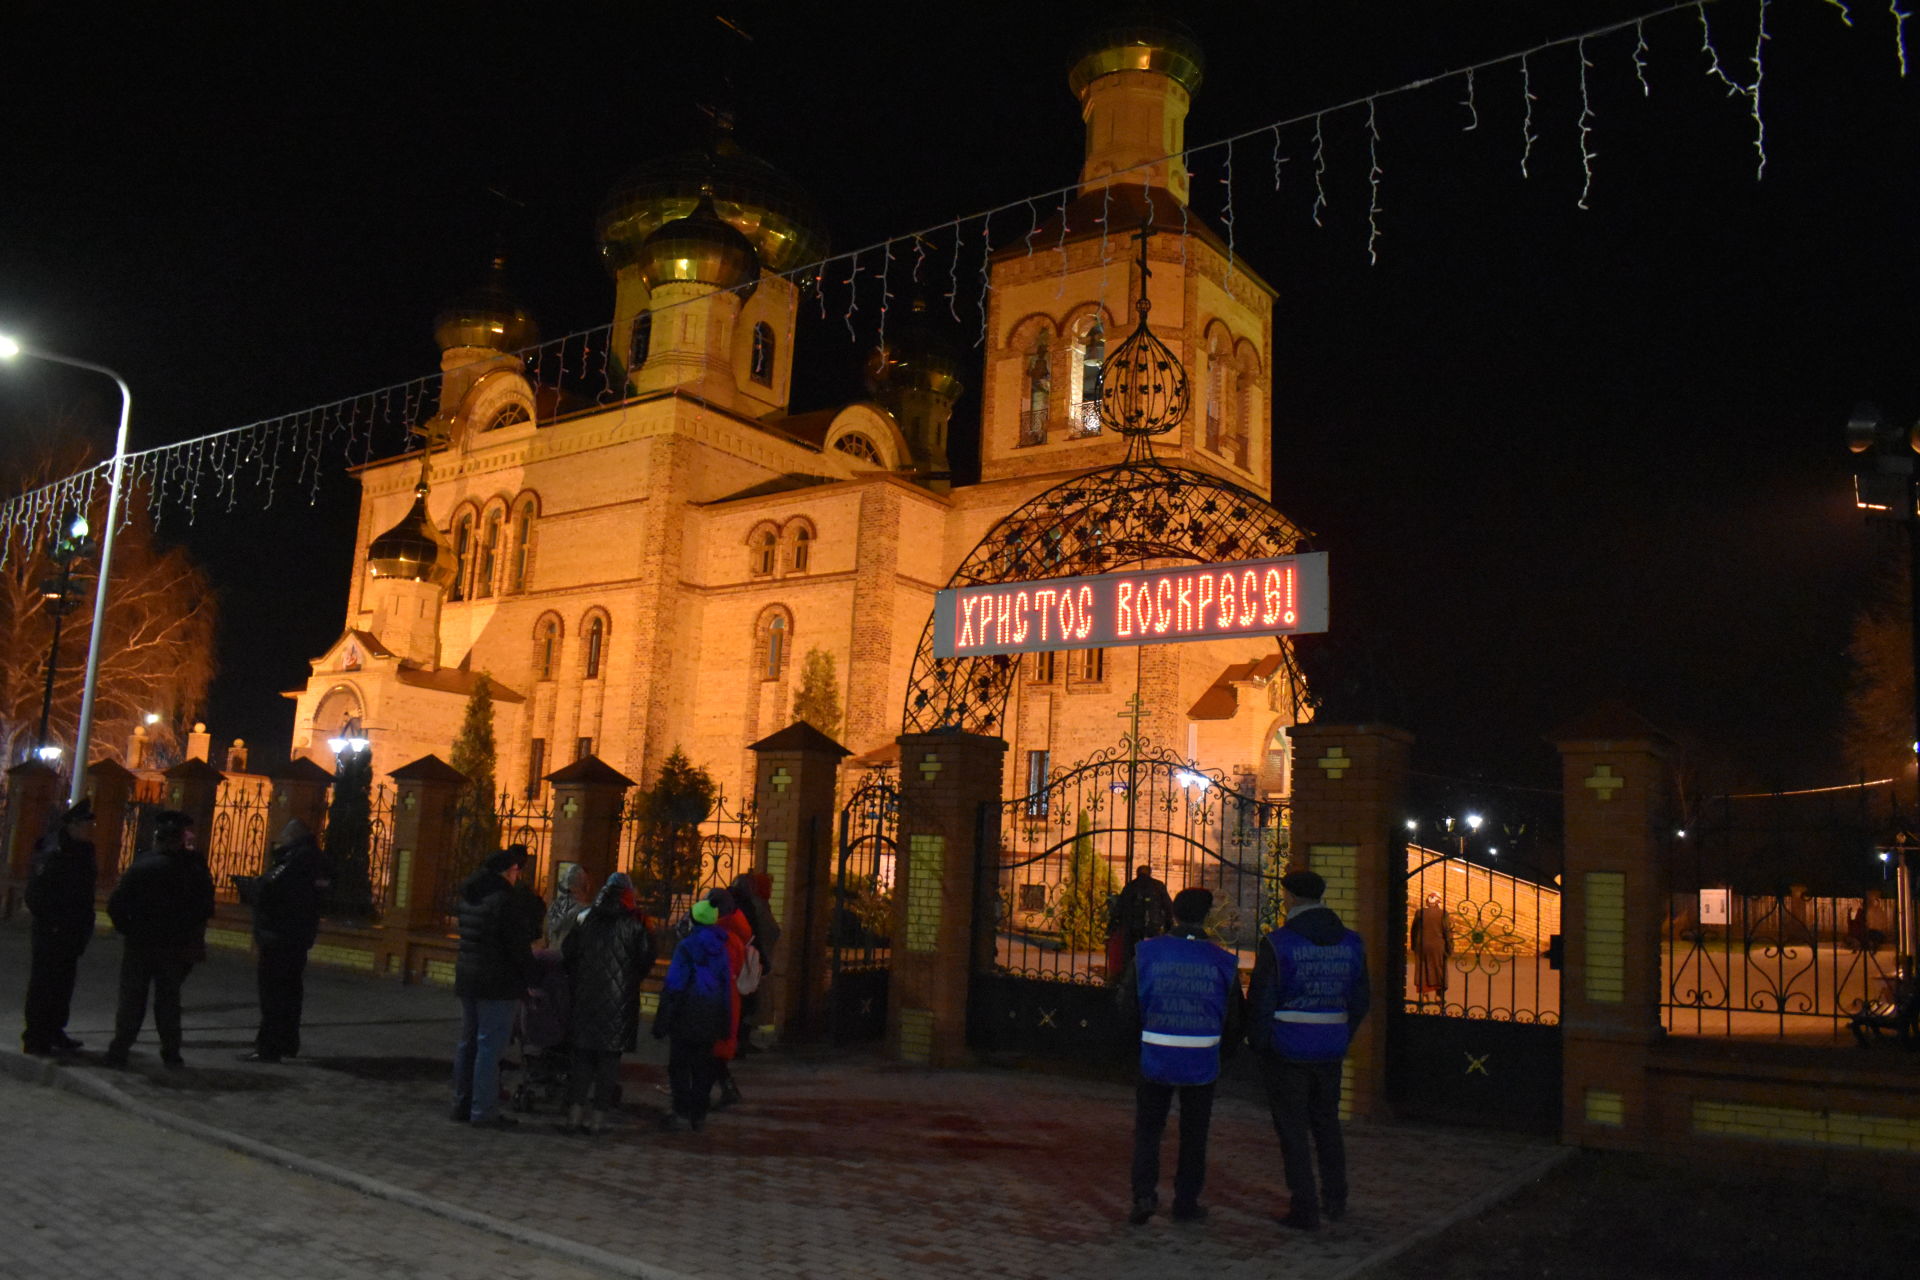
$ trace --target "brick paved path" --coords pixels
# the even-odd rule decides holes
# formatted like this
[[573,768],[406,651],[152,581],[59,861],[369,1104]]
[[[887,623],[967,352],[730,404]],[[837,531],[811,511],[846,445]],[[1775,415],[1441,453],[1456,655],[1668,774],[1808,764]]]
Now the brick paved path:
[[[1555,1147],[1451,1130],[1356,1124],[1348,1128],[1354,1204],[1348,1222],[1308,1237],[1286,1231],[1271,1219],[1283,1203],[1277,1147],[1263,1109],[1243,1090],[1227,1090],[1215,1108],[1207,1224],[1125,1224],[1132,1091],[1119,1085],[993,1070],[927,1073],[857,1059],[784,1055],[753,1057],[736,1069],[747,1102],[715,1117],[704,1134],[661,1135],[654,1127],[663,1075],[651,1043],[625,1073],[628,1100],[614,1132],[596,1141],[559,1136],[540,1115],[514,1133],[477,1132],[446,1121],[446,1058],[454,1032],[446,993],[318,974],[310,984],[306,1057],[296,1065],[261,1067],[235,1063],[253,1028],[250,968],[219,958],[193,975],[186,988],[188,1070],[163,1072],[144,1040],[130,1072],[85,1065],[67,1069],[155,1112],[242,1135],[516,1227],[571,1238],[644,1266],[711,1277],[1085,1277],[1102,1280],[1199,1272],[1216,1277],[1336,1277],[1392,1252],[1555,1158]],[[105,1042],[117,942],[103,937],[83,963],[83,993],[73,1031],[94,1045]],[[0,930],[0,971],[24,974],[23,940],[12,926]],[[18,982],[0,1007],[18,1026]]]

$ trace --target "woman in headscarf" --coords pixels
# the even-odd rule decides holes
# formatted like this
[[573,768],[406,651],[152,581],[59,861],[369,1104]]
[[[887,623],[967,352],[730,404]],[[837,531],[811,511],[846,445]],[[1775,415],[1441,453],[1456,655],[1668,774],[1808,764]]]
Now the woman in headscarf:
[[1420,1004],[1431,1000],[1443,1004],[1448,983],[1447,963],[1453,950],[1450,920],[1439,891],[1429,891],[1426,896],[1426,904],[1415,913],[1410,932],[1410,948],[1415,964],[1416,985]]
[[568,1115],[562,1132],[593,1134],[601,1131],[601,1112],[614,1104],[621,1053],[634,1049],[637,1040],[640,986],[654,963],[652,931],[636,905],[631,881],[624,873],[611,875],[584,916],[566,935],[563,954],[572,992],[572,1013],[568,1039],[573,1052]]
[[545,931],[548,947],[557,950],[563,949],[566,937],[582,920],[592,904],[588,889],[589,878],[584,868],[578,864],[569,864],[566,872],[556,889],[554,900],[547,913]]

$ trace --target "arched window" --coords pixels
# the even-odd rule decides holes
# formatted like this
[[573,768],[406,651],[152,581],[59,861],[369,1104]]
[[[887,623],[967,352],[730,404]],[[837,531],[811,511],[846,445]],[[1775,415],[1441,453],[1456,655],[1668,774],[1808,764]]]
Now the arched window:
[[787,652],[788,625],[784,616],[775,613],[766,624],[765,641],[765,660],[761,677],[766,680],[775,680],[780,677]]
[[518,404],[510,404],[498,412],[483,430],[490,431],[526,422],[531,420],[525,408]]
[[750,365],[750,377],[753,382],[769,387],[773,384],[775,351],[774,334],[771,326],[764,322],[758,322],[753,326]]
[[449,601],[458,601],[466,598],[468,569],[471,561],[473,534],[473,517],[465,514],[457,522],[454,543],[456,558],[456,572],[449,591]]
[[1217,453],[1226,452],[1235,429],[1231,417],[1233,390],[1233,375],[1230,340],[1222,330],[1216,328],[1209,334],[1207,352],[1207,371],[1204,412],[1204,444],[1208,450]]
[[796,528],[792,554],[792,568],[794,572],[806,572],[810,567],[811,547],[814,537],[812,530],[804,525]]
[[560,628],[557,620],[550,617],[541,620],[536,626],[534,664],[537,680],[552,680],[555,676],[559,659],[560,637]]
[[771,576],[777,567],[778,539],[776,532],[771,528],[765,528],[754,535],[751,544],[751,573],[760,576]]
[[651,322],[651,311],[646,311],[636,316],[630,330],[628,360],[628,370],[630,374],[638,370],[646,361],[650,348]]
[[503,513],[496,509],[486,516],[473,592],[475,599],[493,596],[496,567],[503,524]]
[[877,448],[866,435],[856,432],[848,432],[835,440],[833,448],[877,466],[881,464]]
[[534,502],[530,499],[521,505],[516,516],[511,581],[511,590],[517,593],[527,589],[530,554],[535,508]]
[[606,627],[604,618],[595,615],[588,623],[585,635],[585,679],[596,679],[600,677]]
[[1077,436],[1099,434],[1101,427],[1099,412],[1102,368],[1105,357],[1105,343],[1102,317],[1097,312],[1084,325],[1074,341],[1072,349],[1071,376],[1073,380],[1073,401],[1070,413],[1070,435]]
[[1019,446],[1045,444],[1051,393],[1051,374],[1048,335],[1043,331],[1037,336],[1025,368],[1025,404],[1021,411]]

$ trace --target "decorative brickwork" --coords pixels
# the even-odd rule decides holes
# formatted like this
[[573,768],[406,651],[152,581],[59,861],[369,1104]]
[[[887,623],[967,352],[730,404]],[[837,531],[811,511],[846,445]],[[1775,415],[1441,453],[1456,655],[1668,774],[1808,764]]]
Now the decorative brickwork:
[[931,1011],[922,1009],[901,1010],[899,1017],[899,1038],[897,1056],[905,1061],[926,1065],[932,1061],[934,1040],[934,1016]]
[[1692,1107],[1692,1126],[1696,1133],[1780,1143],[1849,1147],[1867,1150],[1920,1153],[1920,1120],[1912,1117],[1858,1114],[1760,1104],[1697,1100]]
[[1625,999],[1625,876],[1617,872],[1589,872],[1584,876],[1585,904],[1585,990],[1588,1000],[1618,1004]]
[[945,850],[945,839],[937,835],[915,834],[908,839],[909,890],[905,916],[907,948],[912,951],[933,952],[938,948],[941,918],[942,868]]
[[1589,1124],[1619,1128],[1625,1124],[1625,1103],[1623,1095],[1617,1091],[1589,1087],[1585,1094],[1585,1115]]

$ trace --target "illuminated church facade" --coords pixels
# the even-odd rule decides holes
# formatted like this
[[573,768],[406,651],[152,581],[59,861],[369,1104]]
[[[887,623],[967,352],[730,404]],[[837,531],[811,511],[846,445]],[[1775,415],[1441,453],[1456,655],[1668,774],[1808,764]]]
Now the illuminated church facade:
[[[818,258],[822,243],[808,201],[793,184],[731,143],[646,166],[607,201],[597,231],[615,286],[613,333],[628,396],[617,406],[572,409],[532,380],[519,351],[538,340],[531,321],[496,281],[439,316],[443,385],[429,450],[362,467],[358,537],[343,631],[295,692],[294,750],[331,765],[326,740],[357,729],[383,771],[431,752],[445,759],[475,685],[492,686],[501,790],[537,798],[544,776],[589,752],[636,781],[649,781],[677,746],[737,797],[751,784],[750,744],[790,723],[806,654],[831,655],[844,711],[834,736],[858,756],[880,759],[899,731],[914,658],[937,591],[995,523],[1050,486],[1121,459],[1127,442],[1102,428],[1097,409],[1101,355],[1133,325],[1135,231],[1151,210],[1151,323],[1192,376],[1193,407],[1185,423],[1155,442],[1158,456],[1269,495],[1273,292],[1184,206],[1189,178],[1178,161],[1188,103],[1201,82],[1201,52],[1184,33],[1137,27],[1108,30],[1087,44],[1069,76],[1087,129],[1079,195],[1051,222],[993,255],[984,355],[973,368],[921,317],[895,318],[868,364],[869,400],[798,414],[789,405],[800,289],[783,273]],[[1025,655],[1002,722],[1010,795],[1120,738],[1133,716],[1152,741],[1269,797],[1289,790],[1283,733],[1294,705],[1275,640],[1249,639]],[[956,485],[947,465],[948,418],[965,381],[981,385],[979,480]]]

